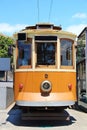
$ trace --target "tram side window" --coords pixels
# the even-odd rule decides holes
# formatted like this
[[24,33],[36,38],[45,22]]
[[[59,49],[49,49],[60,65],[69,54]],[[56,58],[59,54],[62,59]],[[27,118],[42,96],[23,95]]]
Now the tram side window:
[[31,65],[31,44],[26,43],[22,42],[18,42],[18,67]]
[[72,66],[73,64],[73,42],[69,40],[65,39],[62,39],[61,42],[61,46],[60,44],[61,48],[61,66]]

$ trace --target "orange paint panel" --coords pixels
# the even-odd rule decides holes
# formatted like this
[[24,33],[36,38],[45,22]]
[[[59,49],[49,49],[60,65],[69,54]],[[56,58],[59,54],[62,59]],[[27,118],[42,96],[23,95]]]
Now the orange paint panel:
[[15,72],[14,79],[14,84],[15,98],[16,98],[19,92],[19,85],[22,84],[23,84],[23,88],[22,91],[27,91],[32,92],[32,87],[34,86],[31,86],[32,82],[32,74],[30,71],[29,73],[25,72],[17,72],[16,74]]
[[14,84],[15,95],[15,99],[17,98],[19,93],[20,93],[19,90],[19,84],[21,84],[22,83],[24,87],[22,87],[24,88],[20,91],[25,93],[27,92],[28,93],[32,92],[30,93],[40,93],[40,87],[42,82],[46,80],[50,81],[52,85],[52,89],[51,93],[59,93],[68,92],[70,91],[68,87],[68,84],[72,84],[72,90],[71,90],[75,98],[76,98],[76,73],[74,72],[37,72],[33,71],[35,72],[15,72],[15,77],[14,75],[15,79]]

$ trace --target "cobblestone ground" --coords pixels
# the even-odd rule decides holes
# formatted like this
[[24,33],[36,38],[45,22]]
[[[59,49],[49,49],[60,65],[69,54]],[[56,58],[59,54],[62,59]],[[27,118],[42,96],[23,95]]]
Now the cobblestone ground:
[[21,120],[21,111],[19,109],[18,110],[16,106],[15,108],[13,103],[9,108],[4,110],[0,110],[0,130],[45,130],[43,129],[50,130],[66,130],[64,129],[71,130],[87,130],[87,113],[77,110],[72,109],[68,109],[66,110],[70,115],[71,120],[69,121],[54,121],[50,120],[52,121],[49,120],[45,121],[47,120],[43,121],[39,120],[37,121],[33,120],[35,121],[26,120],[28,121]]

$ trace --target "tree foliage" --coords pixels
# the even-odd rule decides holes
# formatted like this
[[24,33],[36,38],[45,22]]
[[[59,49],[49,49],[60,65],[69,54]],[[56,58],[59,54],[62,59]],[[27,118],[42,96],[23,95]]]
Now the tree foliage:
[[11,37],[7,37],[3,35],[0,35],[0,58],[6,57],[10,57],[8,55],[8,49],[9,45],[12,45],[13,43],[13,39]]

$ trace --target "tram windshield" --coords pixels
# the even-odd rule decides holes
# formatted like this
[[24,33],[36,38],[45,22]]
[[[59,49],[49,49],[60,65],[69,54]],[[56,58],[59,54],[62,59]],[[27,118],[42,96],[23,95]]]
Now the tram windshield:
[[[34,47],[32,44],[32,41],[26,41],[28,42],[18,40],[17,49],[17,68],[32,68],[32,65],[31,64],[33,64],[33,66],[37,68],[39,67],[44,68],[44,67],[51,68],[56,68],[58,63],[57,61],[58,61],[57,49],[57,44],[56,39],[52,39],[52,38],[56,38],[54,37],[47,37],[50,38],[50,41],[48,38],[46,42],[44,39],[40,39],[40,38],[44,38],[40,36],[38,41],[38,39],[34,39],[37,41],[34,43]],[[60,54],[60,59],[61,68],[65,67],[64,66],[73,68],[73,41],[68,39],[61,39],[60,42],[60,53],[59,52],[58,54]],[[30,46],[33,46],[35,49],[35,54],[34,52],[32,53],[31,51],[32,47]],[[38,38],[38,37],[34,37],[37,38]]]
[[44,42],[46,43],[37,43],[37,65],[55,65],[55,54],[56,50],[55,43],[50,43]]

